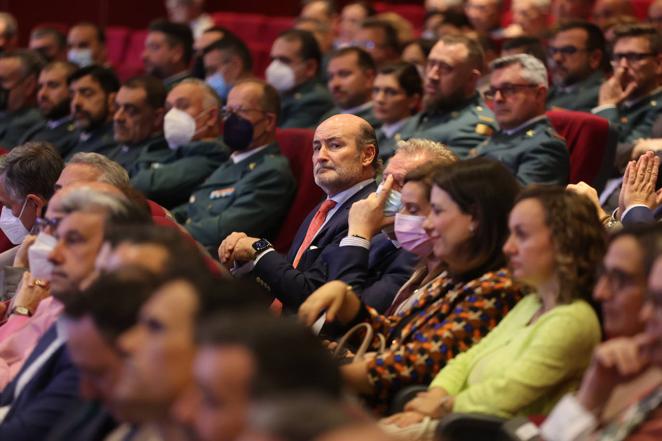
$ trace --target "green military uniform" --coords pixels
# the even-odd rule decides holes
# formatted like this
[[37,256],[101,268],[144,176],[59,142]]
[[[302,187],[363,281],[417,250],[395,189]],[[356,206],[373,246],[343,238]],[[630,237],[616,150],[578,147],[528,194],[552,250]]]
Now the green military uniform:
[[[245,232],[252,237],[260,237],[275,238],[283,219],[288,211],[295,192],[296,183],[291,171],[287,158],[281,156],[278,144],[272,143],[262,150],[236,163],[231,159],[223,164],[196,189],[185,208],[187,217],[185,227],[193,237],[215,254],[217,248],[226,236],[235,231]],[[181,208],[174,211],[177,217],[181,218]]]
[[334,107],[321,117],[320,122],[325,120],[334,115],[351,113],[364,119],[374,128],[376,129],[381,126],[381,122],[376,119],[373,112],[373,106],[372,101],[358,107],[351,111],[343,110],[338,107]]
[[379,158],[385,163],[394,155],[396,150],[398,141],[402,140],[402,131],[403,129],[411,118],[406,118],[403,120],[395,123],[395,131],[390,136],[384,131],[385,127],[383,126],[375,132],[378,143],[379,153]]
[[163,80],[163,84],[167,91],[171,90],[178,84],[186,79],[193,78],[192,73],[187,70],[171,76]]
[[193,141],[175,150],[163,149],[156,145],[150,145],[147,149],[142,151],[130,172],[131,182],[134,187],[141,191],[149,198],[169,209],[185,203],[196,188],[229,157],[229,148],[219,139],[210,139],[208,140]]
[[662,114],[662,87],[655,90],[646,96],[632,101],[625,102],[617,106],[601,106],[593,110],[593,113],[608,119],[617,129],[619,134],[619,143],[631,143],[640,138],[647,138],[651,136],[653,125],[658,117]]
[[439,113],[433,113],[423,112],[413,116],[401,131],[402,139],[418,138],[427,139],[445,144],[462,159],[468,156],[470,150],[478,145],[497,130],[497,126],[494,116],[477,92],[472,98],[452,109]]
[[13,112],[0,112],[0,147],[11,149],[19,144],[25,132],[35,125],[43,121],[41,114],[36,108],[28,108]]
[[161,134],[151,137],[139,143],[133,144],[120,144],[114,149],[107,154],[107,157],[121,165],[129,172],[132,171],[138,160],[138,159],[143,152],[149,150],[153,152],[157,152],[161,150],[165,153],[170,151],[168,145],[163,136]]
[[600,71],[596,71],[585,79],[566,87],[553,86],[549,92],[547,100],[547,105],[550,109],[554,107],[569,110],[589,112],[598,104],[599,94],[599,90],[604,79],[604,72]]
[[511,170],[521,184],[526,185],[533,183],[565,185],[568,183],[569,171],[569,153],[564,140],[555,132],[546,116],[542,115],[529,121],[523,125],[511,131],[500,131],[473,150],[470,156],[486,156],[500,161]]
[[77,137],[70,150],[64,153],[65,161],[68,161],[74,154],[81,152],[91,152],[106,155],[116,148],[117,144],[114,139],[113,128],[113,123],[109,122],[98,128],[90,132],[84,131],[78,131],[76,135]]
[[77,139],[76,127],[71,116],[66,117],[58,120],[42,120],[28,129],[23,135],[18,144],[22,144],[31,141],[41,141],[51,143],[61,155],[72,149]]
[[281,111],[279,128],[315,128],[319,123],[324,114],[330,110],[333,106],[333,101],[327,89],[315,79],[304,83],[296,88],[291,92],[281,96]]

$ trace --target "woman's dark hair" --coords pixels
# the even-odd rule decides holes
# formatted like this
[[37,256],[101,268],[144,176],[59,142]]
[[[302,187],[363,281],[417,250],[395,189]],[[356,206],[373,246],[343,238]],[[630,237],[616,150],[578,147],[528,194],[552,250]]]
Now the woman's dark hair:
[[423,92],[423,88],[422,79],[416,68],[412,63],[400,63],[388,65],[378,70],[378,74],[389,75],[394,75],[399,85],[405,92],[408,98],[417,94],[422,96]]
[[520,188],[516,180],[505,166],[493,160],[482,158],[474,158],[455,163],[441,168],[434,178],[434,185],[446,192],[459,207],[461,211],[472,216],[477,226],[472,236],[460,251],[466,256],[464,267],[454,274],[455,278],[470,279],[486,272],[495,270],[504,266],[506,262],[502,249],[508,234],[508,216]]
[[425,197],[429,199],[431,188],[434,183],[434,178],[440,167],[440,163],[426,163],[421,166],[411,171],[405,176],[404,183],[415,182],[422,184],[425,188]]
[[647,279],[655,261],[662,253],[662,223],[656,222],[652,224],[641,224],[633,226],[627,226],[611,235],[608,240],[608,247],[616,240],[622,237],[631,236],[636,240],[642,252],[643,258],[643,273]]
[[596,280],[596,270],[604,255],[606,245],[605,240],[605,234],[593,204],[585,197],[576,193],[554,186],[535,185],[526,188],[518,197],[516,203],[529,199],[534,199],[540,203],[544,211],[545,223],[549,229],[555,250],[555,270],[559,285],[559,291],[558,302],[562,304],[571,302],[576,299],[591,301],[591,296]]

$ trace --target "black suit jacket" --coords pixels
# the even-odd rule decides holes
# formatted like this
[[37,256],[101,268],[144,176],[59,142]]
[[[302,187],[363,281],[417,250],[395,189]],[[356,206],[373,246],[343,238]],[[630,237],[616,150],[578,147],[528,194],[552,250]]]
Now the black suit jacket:
[[0,406],[11,406],[8,413],[0,426],[0,440],[25,441],[43,440],[58,420],[70,409],[79,403],[78,395],[79,381],[78,371],[70,359],[66,344],[60,346],[37,371],[33,377],[24,387],[18,397],[14,399],[15,389],[17,381],[25,370],[38,358],[54,339],[57,334],[54,324],[41,338],[17,375],[5,388],[0,396]]
[[[398,250],[381,234],[373,239],[370,251],[357,247],[339,247],[339,243],[348,234],[348,213],[353,203],[366,197],[376,190],[376,183],[371,183],[346,200],[318,233],[307,250],[302,254],[298,267],[294,268],[291,264],[306,234],[308,227],[319,207],[315,208],[306,218],[298,230],[287,257],[271,251],[260,258],[253,271],[258,283],[267,289],[282,302],[285,308],[290,311],[295,311],[313,291],[328,281],[338,279],[350,284],[361,294],[364,290],[369,294],[364,301],[382,311],[386,309],[402,284],[409,278],[416,257],[402,250]],[[365,259],[367,253],[369,258]]]

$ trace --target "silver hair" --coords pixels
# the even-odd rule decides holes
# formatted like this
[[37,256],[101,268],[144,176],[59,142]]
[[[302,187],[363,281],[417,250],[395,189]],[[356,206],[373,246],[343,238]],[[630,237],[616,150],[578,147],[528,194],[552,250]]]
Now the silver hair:
[[6,27],[5,31],[5,35],[10,38],[16,36],[18,32],[18,24],[14,16],[8,13],[4,12],[0,12],[0,22],[4,22]]
[[402,140],[397,143],[396,153],[401,153],[409,156],[422,155],[426,156],[430,162],[449,163],[456,162],[458,158],[448,147],[441,143],[427,139],[413,138],[408,140]]
[[[533,6],[540,10],[547,11],[550,9],[551,5],[551,0],[531,0]],[[512,2],[513,4],[519,1],[520,0],[513,0]]]
[[179,85],[184,85],[189,84],[203,89],[203,106],[205,110],[212,108],[219,108],[223,104],[221,99],[211,86],[208,85],[205,81],[195,78],[188,78],[177,84]]
[[86,152],[79,152],[72,156],[72,157],[67,164],[80,164],[87,165],[96,169],[101,173],[97,181],[110,184],[116,187],[121,188],[130,186],[130,182],[128,173],[121,165],[98,153]]
[[540,60],[533,56],[528,54],[516,54],[498,58],[490,64],[491,71],[501,69],[516,64],[520,65],[522,68],[522,75],[523,79],[531,84],[548,87],[548,76],[547,71],[544,65]]
[[70,214],[76,212],[83,212],[88,213],[95,212],[103,212],[107,218],[114,218],[127,216],[130,210],[130,202],[124,195],[101,191],[84,185],[77,188],[69,190],[62,198],[60,202],[61,210],[66,214]]

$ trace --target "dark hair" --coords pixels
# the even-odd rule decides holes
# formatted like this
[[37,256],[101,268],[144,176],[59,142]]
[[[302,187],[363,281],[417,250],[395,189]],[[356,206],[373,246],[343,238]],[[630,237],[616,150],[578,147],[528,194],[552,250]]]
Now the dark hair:
[[283,39],[287,41],[298,41],[300,44],[299,55],[303,61],[309,60],[313,59],[316,63],[316,73],[320,69],[322,57],[320,48],[318,43],[312,32],[300,29],[291,29],[284,31],[278,35],[277,39]]
[[193,54],[193,35],[190,27],[184,24],[171,22],[163,19],[152,21],[148,28],[149,32],[159,32],[165,34],[166,38],[170,47],[181,46],[183,53],[183,61],[187,66],[190,62]]
[[251,396],[255,399],[287,393],[301,393],[306,392],[317,393],[335,398],[340,397],[342,380],[338,368],[328,352],[310,330],[293,318],[279,318],[263,311],[234,314],[222,314],[206,320],[199,328],[197,334],[199,344],[207,346],[216,346],[227,345],[243,347],[251,353],[255,365],[251,385]]
[[364,120],[360,125],[359,130],[356,141],[358,147],[361,152],[366,145],[373,145],[375,148],[375,156],[371,164],[372,168],[377,171],[381,169],[382,163],[379,157],[379,148],[375,130],[371,124]]
[[410,97],[417,94],[422,95],[423,93],[423,84],[422,79],[415,66],[410,63],[401,62],[400,63],[388,65],[383,67],[378,70],[378,74],[389,75],[393,75],[395,76],[400,87],[405,91],[406,95]]
[[504,266],[506,261],[502,248],[508,236],[508,216],[520,188],[516,180],[507,168],[497,161],[484,158],[472,158],[440,168],[434,179],[434,185],[440,189],[444,190],[459,207],[461,211],[472,216],[477,223],[477,227],[472,237],[465,243],[462,251],[466,257],[465,268],[453,276],[464,279],[470,279],[486,272],[498,269]]
[[88,75],[99,84],[106,94],[115,93],[119,90],[120,83],[116,75],[112,69],[97,65],[91,65],[79,69],[69,76],[67,81],[70,86],[74,82]]
[[219,50],[220,51],[225,51],[236,56],[241,60],[243,67],[242,71],[247,72],[251,72],[253,65],[252,57],[250,51],[244,42],[233,34],[227,33],[219,40],[218,40],[204,48],[203,55],[205,55],[213,51]]
[[425,58],[427,59],[434,45],[436,44],[436,40],[434,40],[423,38],[419,38],[405,45],[405,49],[408,45],[414,44],[418,46],[424,55]]
[[591,295],[596,279],[596,270],[604,254],[605,248],[605,238],[603,229],[594,206],[586,197],[560,187],[545,185],[532,185],[523,190],[517,198],[516,203],[529,199],[534,199],[542,205],[545,217],[545,223],[549,229],[555,251],[555,269],[559,284],[559,293],[558,302],[563,303],[569,303],[576,299],[591,301]]
[[64,312],[69,318],[79,319],[89,315],[95,325],[108,344],[114,346],[118,337],[137,322],[140,309],[157,288],[157,276],[141,266],[123,267],[109,273],[102,272],[92,283],[88,288],[75,295],[63,296]]
[[319,2],[324,4],[326,8],[328,17],[331,17],[336,14],[337,14],[337,6],[335,1],[333,0],[303,0],[301,4],[305,5],[313,3],[317,3]]
[[540,39],[530,36],[521,36],[506,40],[502,45],[502,51],[520,49],[521,54],[522,53],[531,55],[542,61],[546,66],[547,60],[546,52]]
[[23,199],[29,194],[36,194],[47,200],[51,198],[54,192],[56,182],[64,167],[64,162],[53,145],[47,142],[30,142],[17,146],[0,159],[0,172],[4,177],[5,188],[12,198]]
[[61,31],[52,27],[41,26],[35,28],[31,31],[30,38],[42,38],[48,36],[52,36],[55,40],[59,48],[65,48],[67,44],[66,37]]
[[473,68],[483,71],[484,67],[484,52],[483,48],[479,42],[472,38],[470,38],[464,35],[444,35],[437,41],[442,42],[446,45],[456,45],[460,44],[466,47],[467,51],[468,51],[467,60]]
[[662,37],[659,32],[654,26],[641,24],[625,24],[614,27],[614,46],[619,39],[631,37],[644,37],[649,43],[650,48],[649,51],[657,55],[662,51]]
[[473,26],[468,18],[464,12],[459,10],[450,9],[440,13],[443,17],[442,25],[447,24],[454,26],[461,29],[464,28],[473,29]]
[[77,23],[72,27],[74,27],[81,26],[90,27],[94,30],[97,38],[97,41],[105,45],[106,40],[106,36],[103,28],[91,22],[85,21]]
[[233,87],[234,88],[240,85],[248,83],[256,84],[261,87],[262,95],[261,105],[263,111],[273,113],[276,115],[276,119],[280,117],[280,97],[276,89],[265,81],[253,78],[249,78],[238,81]]
[[385,46],[386,46],[395,52],[399,54],[401,50],[400,44],[397,31],[393,25],[387,21],[372,17],[368,18],[361,23],[361,28],[366,29],[380,29],[383,31],[385,39]]
[[368,52],[361,48],[357,47],[343,47],[345,48],[338,49],[332,52],[328,60],[330,60],[348,55],[355,54],[357,58],[357,63],[360,68],[365,71],[368,70],[376,71],[376,66],[374,61],[372,57]]
[[347,4],[343,7],[346,7],[354,5],[360,6],[365,11],[366,15],[366,17],[371,17],[377,14],[377,12],[372,3],[373,2],[363,1],[353,1]]
[[146,95],[146,101],[149,106],[154,109],[163,108],[165,104],[167,93],[166,89],[162,81],[152,76],[147,75],[130,78],[121,86],[130,89],[143,89]]
[[44,66],[41,71],[46,72],[56,68],[60,67],[65,70],[65,77],[67,78],[77,70],[80,68],[77,65],[68,61],[52,61]]
[[601,59],[600,68],[604,70],[609,68],[609,61],[607,55],[607,41],[601,28],[593,23],[581,20],[574,20],[563,24],[558,28],[554,34],[554,36],[558,35],[561,32],[577,29],[583,30],[587,34],[586,43],[586,49],[591,52],[597,50],[601,51]]
[[41,70],[46,64],[45,60],[41,54],[36,51],[27,49],[15,49],[0,54],[0,59],[18,59],[21,65],[21,76],[26,77],[31,75],[38,76]]

